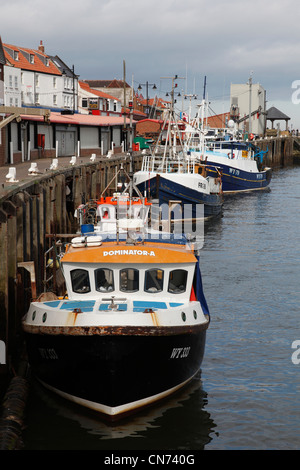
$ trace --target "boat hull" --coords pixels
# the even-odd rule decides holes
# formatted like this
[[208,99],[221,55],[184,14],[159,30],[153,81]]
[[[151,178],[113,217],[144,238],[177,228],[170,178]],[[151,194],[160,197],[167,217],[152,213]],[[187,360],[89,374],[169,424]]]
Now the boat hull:
[[220,215],[222,211],[223,199],[221,194],[208,194],[194,189],[189,186],[167,178],[162,175],[151,177],[144,181],[137,183],[137,186],[141,192],[149,197],[156,198],[159,200],[159,204],[169,204],[169,200],[180,200],[182,204],[187,206],[192,205],[187,214],[185,210],[184,216],[186,219],[191,218],[197,218],[198,214],[197,209],[197,205],[203,205],[203,215],[205,218]]
[[[222,171],[222,189],[224,193],[241,192],[245,191],[258,190],[264,189],[268,187],[270,183],[272,174],[272,170],[268,169],[258,172],[246,171],[231,165],[218,162],[218,166]],[[207,167],[207,175],[217,177],[217,172],[215,168],[217,162],[211,161],[208,159],[206,163]]]
[[184,329],[180,327],[139,328],[127,334],[124,329],[113,328],[110,334],[87,334],[88,328],[85,329],[85,334],[74,334],[71,329],[68,334],[64,329],[64,334],[50,334],[43,332],[26,332],[26,339],[29,361],[32,369],[37,378],[47,387],[66,398],[104,414],[111,419],[116,419],[166,396],[184,385],[199,371],[203,359],[207,325],[197,325],[196,327]]

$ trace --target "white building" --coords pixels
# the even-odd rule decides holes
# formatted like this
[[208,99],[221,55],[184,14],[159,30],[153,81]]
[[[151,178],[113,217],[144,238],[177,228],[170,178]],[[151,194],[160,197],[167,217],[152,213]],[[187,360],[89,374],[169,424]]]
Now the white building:
[[33,107],[49,109],[53,111],[68,111],[73,112],[77,111],[77,98],[78,78],[71,69],[64,64],[57,56],[53,57],[45,54],[42,40],[37,50],[29,49],[6,44],[3,45],[6,61],[4,72],[4,100],[6,106]]
[[121,101],[117,98],[107,93],[97,90],[93,89],[84,81],[79,81],[78,94],[78,111],[82,114],[109,115],[121,115],[122,111]]
[[[239,125],[240,130],[258,135],[264,134],[266,123],[266,93],[263,87],[259,84],[252,84],[250,79],[250,83],[244,84],[231,84],[230,97],[230,112],[231,118],[235,120]],[[249,111],[251,115],[251,119],[249,124]]]

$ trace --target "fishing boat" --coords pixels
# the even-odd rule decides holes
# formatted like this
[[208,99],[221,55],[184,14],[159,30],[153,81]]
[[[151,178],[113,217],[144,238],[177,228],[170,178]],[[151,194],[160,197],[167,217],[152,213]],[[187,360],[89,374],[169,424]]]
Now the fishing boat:
[[204,127],[205,117],[205,112],[207,105],[204,92],[202,103],[199,108],[196,118],[186,133],[185,148],[188,155],[193,159],[206,165],[206,174],[212,177],[217,177],[221,171],[222,177],[222,189],[224,194],[229,193],[236,193],[254,190],[259,190],[267,188],[270,183],[272,175],[272,169],[264,165],[264,160],[267,150],[263,151],[251,141],[246,141],[236,140],[232,137],[238,133],[233,128],[235,122],[230,123],[232,135],[228,132],[225,140],[211,139]]
[[[195,160],[193,156],[189,156],[185,150],[174,109],[174,79],[172,79],[171,105],[166,116],[159,136],[154,149],[148,155],[144,155],[141,170],[134,173],[134,181],[139,190],[149,198],[153,197],[158,199],[160,204],[167,204],[172,200],[180,201],[182,207],[189,208],[189,213],[184,216],[196,219],[198,216],[196,209],[202,207],[203,218],[221,215],[223,202],[222,189],[222,180],[221,173],[216,166],[216,175],[212,176],[208,175],[205,170],[205,164]],[[161,146],[162,137],[165,133],[165,144]]]
[[[100,221],[96,220],[94,230],[87,224],[82,224],[80,236],[73,237],[58,257],[65,281],[66,293],[61,297],[42,295],[32,302],[22,322],[27,345],[29,363],[35,375],[46,388],[69,400],[99,413],[110,420],[115,420],[164,398],[190,382],[200,369],[204,354],[206,333],[210,320],[210,316],[202,287],[198,248],[183,236],[180,240],[170,237],[156,238],[146,231],[136,237],[132,234],[135,223],[121,224],[127,235],[125,239],[119,238],[118,227],[114,238],[107,237],[107,232],[96,229]],[[97,208],[103,209],[107,201],[102,201]],[[126,220],[132,220],[128,211]]]
[[264,155],[268,152],[260,150],[255,144],[243,142],[226,141],[221,143],[217,143],[213,146],[209,146],[205,151],[202,157],[206,164],[208,173],[212,176],[216,175],[215,168],[216,164],[222,170],[223,193],[234,193],[264,189],[268,187],[271,181],[272,174],[272,170],[264,165]]

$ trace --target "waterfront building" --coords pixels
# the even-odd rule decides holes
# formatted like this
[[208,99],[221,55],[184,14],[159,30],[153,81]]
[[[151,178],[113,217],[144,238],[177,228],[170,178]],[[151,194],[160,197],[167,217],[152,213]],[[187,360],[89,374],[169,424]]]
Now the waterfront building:
[[51,109],[51,111],[62,112],[77,112],[77,100],[78,78],[74,72],[74,66],[71,70],[58,56],[50,56],[45,53],[45,49],[41,41],[37,50],[7,44],[3,44],[3,48],[6,61],[4,68],[4,105],[10,106]]
[[78,94],[78,111],[83,114],[106,115],[121,115],[122,111],[121,100],[107,93],[91,88],[87,82],[83,81],[79,81]]

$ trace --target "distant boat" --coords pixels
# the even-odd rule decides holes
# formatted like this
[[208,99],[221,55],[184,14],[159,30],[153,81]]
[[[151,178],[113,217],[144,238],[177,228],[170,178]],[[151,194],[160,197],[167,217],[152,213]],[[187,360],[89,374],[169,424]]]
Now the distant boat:
[[265,189],[271,183],[272,172],[271,168],[265,167],[263,162],[265,153],[251,142],[227,141],[219,142],[217,141],[207,145],[202,157],[207,167],[208,174],[212,176],[216,176],[216,165],[222,172],[222,187],[224,193],[235,193],[247,191],[251,191]]
[[[134,173],[134,182],[141,192],[149,197],[156,198],[159,200],[159,204],[168,204],[171,200],[176,200],[185,206],[191,205],[190,214],[191,218],[197,218],[197,206],[202,205],[204,217],[209,217],[219,215],[222,211],[223,202],[221,173],[218,174],[218,169],[215,167],[216,175],[211,176],[205,173],[205,166],[188,155],[183,145],[181,134],[175,114],[174,110],[173,95],[173,84],[172,86],[172,103],[164,121],[160,135],[153,151],[143,157],[141,170]],[[159,147],[159,144],[162,139],[163,133],[165,133],[165,144]]]
[[[186,134],[185,147],[186,151],[191,158],[205,165],[207,171],[207,175],[217,177],[221,171],[222,177],[222,187],[223,193],[236,193],[246,191],[265,189],[270,183],[272,175],[272,170],[264,165],[264,157],[267,151],[261,151],[259,147],[252,142],[248,142],[237,140],[231,140],[229,133],[226,134],[227,140],[219,140],[211,136],[203,126],[205,119],[204,113],[206,106],[206,101],[204,96],[200,108],[200,109],[192,126],[188,127]],[[230,128],[226,130],[230,132]]]

